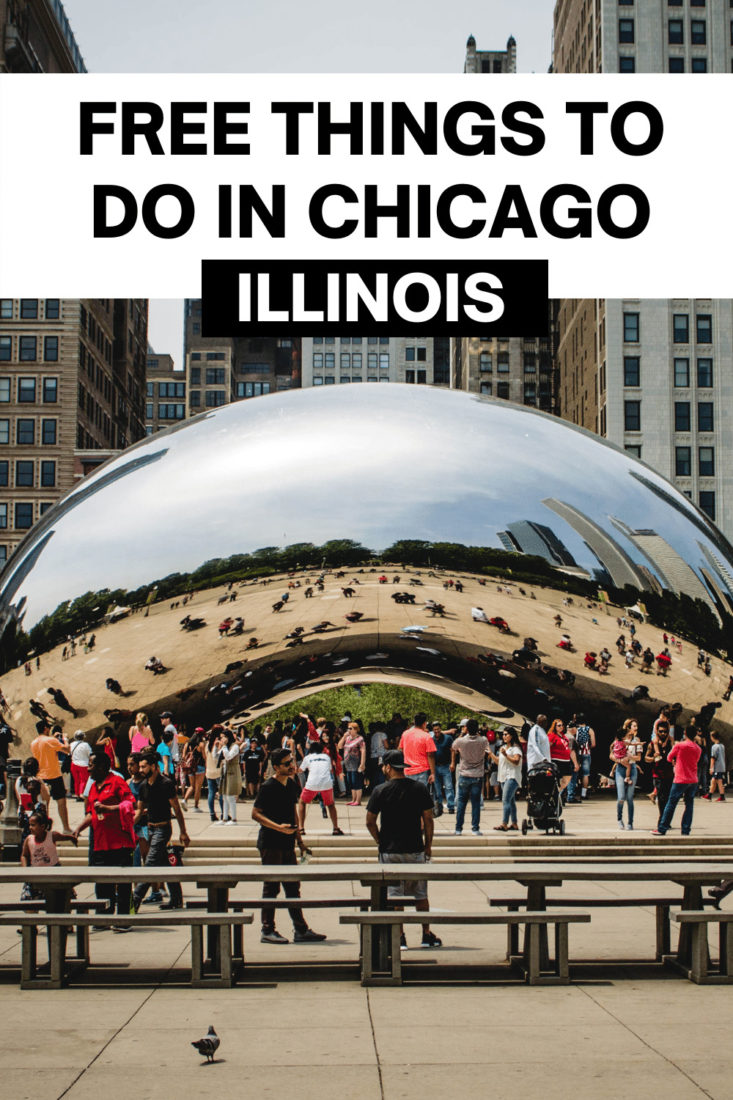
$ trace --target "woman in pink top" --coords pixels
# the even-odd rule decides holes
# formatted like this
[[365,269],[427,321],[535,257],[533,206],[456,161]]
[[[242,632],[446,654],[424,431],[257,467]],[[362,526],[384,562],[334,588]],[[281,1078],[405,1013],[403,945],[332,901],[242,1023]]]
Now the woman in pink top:
[[148,716],[143,712],[139,712],[136,716],[135,724],[130,727],[129,734],[131,745],[131,752],[136,753],[143,752],[154,746],[154,739],[152,731],[148,724]]

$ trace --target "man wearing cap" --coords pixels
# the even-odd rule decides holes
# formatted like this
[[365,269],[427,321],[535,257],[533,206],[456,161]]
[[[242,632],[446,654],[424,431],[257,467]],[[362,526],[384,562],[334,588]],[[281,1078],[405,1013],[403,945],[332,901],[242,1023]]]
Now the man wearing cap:
[[46,783],[52,798],[56,801],[63,828],[66,833],[71,832],[68,816],[66,797],[66,789],[63,778],[59,756],[68,754],[70,750],[69,743],[62,734],[58,738],[51,735],[48,721],[42,718],[36,724],[38,736],[31,742],[31,752],[39,765],[38,776]]
[[[426,785],[405,776],[405,758],[400,750],[389,750],[383,754],[382,767],[386,782],[374,789],[367,807],[366,824],[379,849],[379,862],[386,864],[409,864],[424,863],[430,858],[433,838],[433,801]],[[397,882],[389,888],[389,898],[398,898],[408,895],[416,898],[416,909],[420,912],[429,912],[429,904],[426,880]],[[436,948],[442,946],[442,942],[430,929],[428,922],[422,925],[422,948]],[[401,936],[401,948],[407,947],[404,931]]]
[[[163,735],[166,742],[170,744],[171,762],[171,774],[174,779],[177,777],[180,760],[180,746],[178,740],[178,732],[173,722],[171,712],[165,711],[159,715],[163,728]],[[172,735],[172,741],[169,743],[167,735]]]

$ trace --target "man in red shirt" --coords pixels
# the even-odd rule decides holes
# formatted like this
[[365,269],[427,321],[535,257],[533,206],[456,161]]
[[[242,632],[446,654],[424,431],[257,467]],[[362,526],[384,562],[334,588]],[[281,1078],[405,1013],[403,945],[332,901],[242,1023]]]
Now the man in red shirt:
[[[128,785],[121,776],[111,771],[110,759],[104,749],[97,749],[90,758],[90,776],[92,783],[87,796],[86,815],[73,834],[77,837],[88,825],[92,824],[94,841],[93,866],[132,866],[136,841],[133,824],[135,799]],[[114,912],[116,903],[117,913],[124,919],[129,918],[132,884],[128,882],[115,884],[99,884],[96,891],[99,897],[108,899],[110,912]],[[130,929],[125,922],[114,928],[114,932],[124,932]]]
[[403,773],[413,780],[422,782],[427,786],[429,782],[435,783],[435,770],[436,748],[432,735],[427,728],[427,715],[421,712],[415,715],[413,726],[403,731],[399,744],[399,748],[403,753],[406,765]]
[[697,768],[701,750],[695,741],[698,730],[693,727],[685,728],[682,741],[675,743],[668,755],[667,760],[674,763],[674,779],[664,811],[656,829],[651,831],[653,836],[665,836],[670,826],[673,815],[680,798],[684,800],[685,807],[681,823],[681,833],[685,836],[690,834],[693,816],[694,801],[698,783],[698,775]]

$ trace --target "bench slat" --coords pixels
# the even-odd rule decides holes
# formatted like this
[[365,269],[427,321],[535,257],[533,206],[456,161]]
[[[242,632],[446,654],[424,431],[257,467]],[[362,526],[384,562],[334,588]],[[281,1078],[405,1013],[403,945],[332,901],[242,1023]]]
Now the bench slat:
[[538,912],[526,912],[502,914],[460,913],[443,913],[431,911],[411,913],[374,911],[356,914],[344,914],[340,916],[340,924],[372,925],[411,924],[480,924],[491,925],[514,924],[586,923],[591,921],[591,915],[586,913],[564,913],[549,910]]
[[174,926],[251,924],[254,920],[253,914],[230,913],[195,913],[182,910],[177,910],[172,913],[132,914],[92,914],[77,915],[72,913],[60,914],[16,914],[0,916],[0,926],[89,926],[95,925],[109,927],[122,925],[137,926]]
[[675,920],[680,923],[729,923],[733,922],[733,911],[700,911],[696,910],[688,911],[683,910],[675,915]]

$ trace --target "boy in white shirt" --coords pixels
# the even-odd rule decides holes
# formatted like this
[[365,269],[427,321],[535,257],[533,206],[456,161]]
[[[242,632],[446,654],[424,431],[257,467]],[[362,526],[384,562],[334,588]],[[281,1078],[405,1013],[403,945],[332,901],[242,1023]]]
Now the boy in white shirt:
[[297,808],[300,831],[304,833],[306,806],[320,795],[331,819],[334,837],[345,835],[338,825],[337,811],[334,803],[333,786],[334,781],[332,760],[319,742],[314,742],[298,769],[303,773],[307,773],[307,779]]

